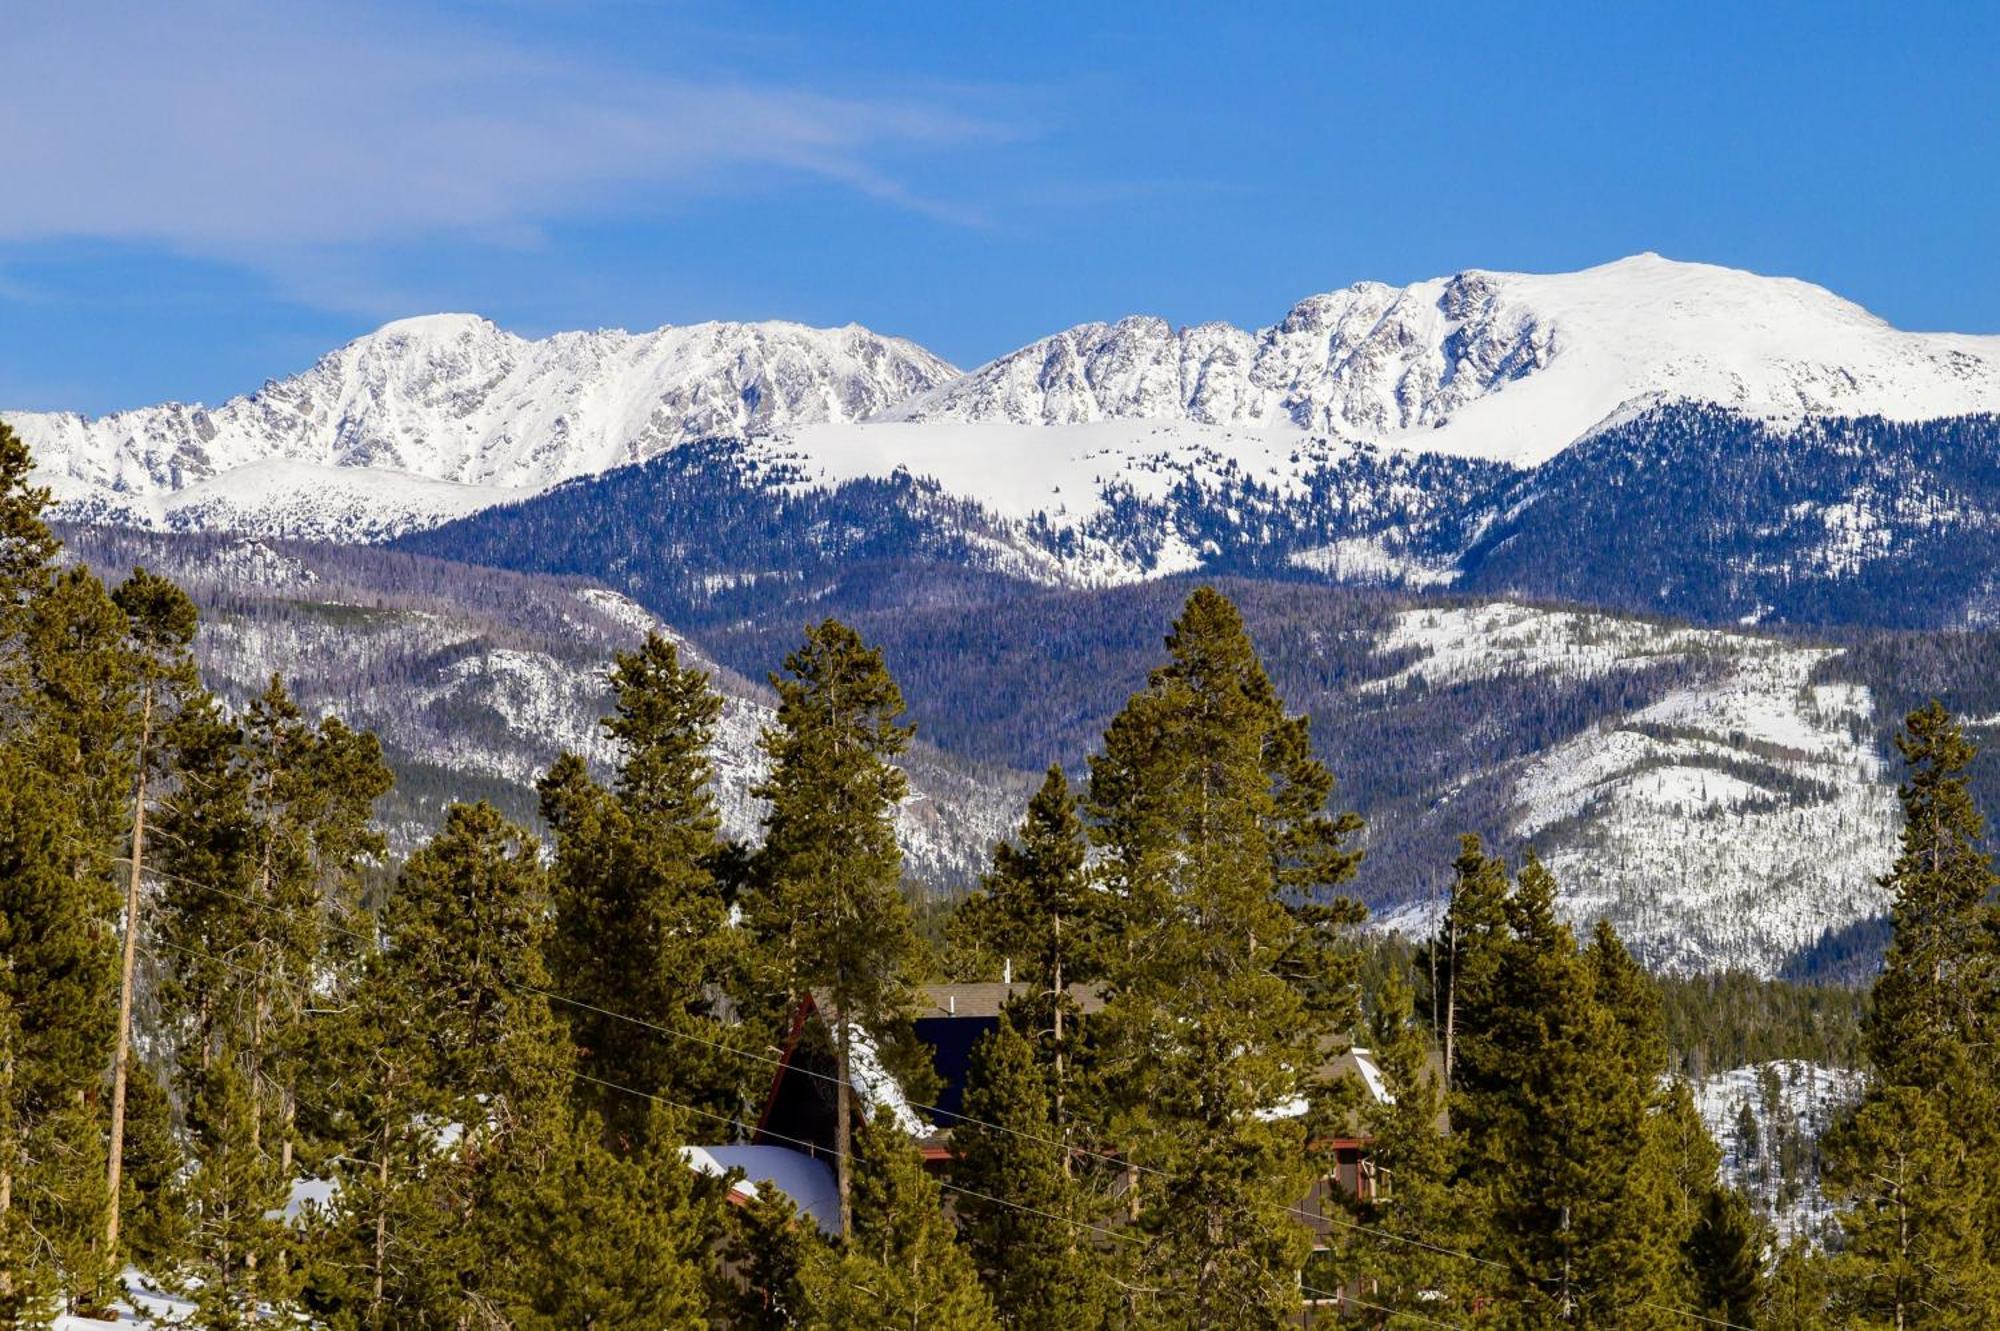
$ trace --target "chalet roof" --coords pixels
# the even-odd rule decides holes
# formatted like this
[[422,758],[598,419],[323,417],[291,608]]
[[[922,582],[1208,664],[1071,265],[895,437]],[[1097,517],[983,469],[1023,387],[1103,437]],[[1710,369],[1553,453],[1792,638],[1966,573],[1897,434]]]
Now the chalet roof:
[[[1018,981],[920,985],[911,1013],[918,1037],[930,1047],[932,1068],[939,1080],[934,1104],[924,1106],[929,1122],[910,1104],[900,1083],[883,1068],[867,1032],[857,1032],[851,1081],[865,1112],[887,1107],[910,1135],[928,1143],[944,1143],[961,1113],[974,1045],[996,1024],[1002,1006],[1010,999],[1034,993],[1035,985]],[[1385,1081],[1370,1052],[1330,1036],[1323,1039],[1319,1078],[1332,1081],[1356,1077],[1364,1092],[1359,1103],[1353,1101],[1338,1132],[1358,1140],[1367,1136],[1365,1105],[1391,1102]],[[1078,984],[1068,989],[1078,1011],[1088,1016],[1105,1008],[1099,986]],[[765,1112],[768,1121],[798,1050],[796,1038],[775,1078]],[[1306,1113],[1307,1103],[1303,1096],[1267,1111],[1270,1118],[1290,1118]],[[810,1009],[801,1009],[800,1020],[813,1008],[824,1018],[830,1006],[817,994]],[[1434,1050],[1429,1057],[1431,1075],[1442,1083],[1442,1061]],[[822,1059],[826,1065],[803,1075],[829,1081],[832,1062]],[[831,1094],[820,1090],[819,1097],[831,1103]]]
[[[1332,1081],[1344,1076],[1357,1076],[1360,1080],[1368,1102],[1378,1105],[1393,1103],[1393,1098],[1371,1051],[1360,1047],[1350,1047],[1324,1064],[1320,1070],[1322,1076]],[[1357,1106],[1348,1113],[1346,1131],[1357,1138],[1365,1135],[1364,1108]],[[1443,1086],[1443,1064],[1441,1054],[1433,1048],[1426,1056],[1427,1071],[1437,1085]],[[1448,1129],[1448,1116],[1441,1107],[1437,1122],[1440,1131]]]
[[825,1162],[782,1145],[737,1145],[681,1146],[681,1154],[693,1171],[722,1178],[740,1170],[742,1176],[732,1185],[732,1193],[746,1200],[756,1198],[767,1185],[785,1195],[826,1233],[838,1232],[838,1194],[834,1172]]
[[[943,1017],[996,1018],[1002,1005],[1011,998],[1034,994],[1037,987],[1029,983],[1017,981],[1012,983],[986,982],[925,985],[920,987],[913,1017],[920,1021]],[[1073,984],[1067,987],[1067,992],[1079,1011],[1088,1014],[1100,1011],[1104,1005],[1101,988],[1091,985]]]

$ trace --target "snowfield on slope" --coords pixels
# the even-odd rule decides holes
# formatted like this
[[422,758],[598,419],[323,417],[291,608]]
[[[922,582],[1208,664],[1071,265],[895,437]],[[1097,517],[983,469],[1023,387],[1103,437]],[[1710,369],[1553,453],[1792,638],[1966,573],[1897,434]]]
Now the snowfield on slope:
[[[1669,971],[1740,969],[1767,977],[1824,933],[1885,912],[1890,900],[1879,879],[1893,857],[1900,820],[1896,795],[1873,745],[1875,704],[1865,687],[1812,683],[1813,669],[1834,652],[1745,634],[1657,625],[1639,620],[1498,603],[1465,608],[1403,612],[1381,647],[1418,649],[1423,657],[1369,690],[1529,672],[1584,678],[1670,660],[1702,659],[1707,680],[1600,725],[1529,760],[1513,781],[1511,832],[1535,847],[1561,885],[1561,908],[1580,927],[1608,918],[1647,964]],[[1383,925],[1421,933],[1437,907],[1425,904],[1391,917]]]

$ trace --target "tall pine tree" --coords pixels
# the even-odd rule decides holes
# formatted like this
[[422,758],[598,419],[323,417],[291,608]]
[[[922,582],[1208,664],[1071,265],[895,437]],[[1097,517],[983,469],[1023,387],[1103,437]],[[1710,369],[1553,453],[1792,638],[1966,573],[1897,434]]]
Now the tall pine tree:
[[[722,706],[704,671],[682,664],[675,645],[655,633],[636,651],[618,655],[611,677],[617,706],[605,725],[623,757],[614,794],[597,785],[574,756],[558,761],[541,784],[542,812],[557,841],[554,873],[557,925],[550,956],[553,979],[578,1049],[581,1069],[596,1081],[578,1081],[579,1100],[609,1123],[612,1137],[631,1146],[645,1137],[647,1102],[597,1084],[604,1082],[733,1115],[745,1062],[731,1053],[740,1031],[717,1015],[718,996],[734,984],[740,970],[740,932],[729,926],[730,904],[715,869],[724,852],[708,754]],[[645,1025],[606,1014],[639,1016]]]
[[301,1085],[308,1077],[309,1023],[315,999],[338,1001],[339,942],[358,920],[358,881],[365,864],[385,849],[370,821],[373,805],[391,784],[376,741],[330,718],[311,726],[275,677],[238,720],[212,704],[189,707],[170,732],[181,782],[161,807],[159,863],[163,871],[157,926],[167,965],[159,996],[169,1029],[176,1033],[178,1071],[196,1165],[190,1196],[200,1218],[189,1266],[218,1325],[226,1298],[250,1318],[259,1305],[281,1302],[293,1263],[291,1229],[265,1218],[281,1206],[299,1165],[298,1113]]
[[1329,934],[1346,914],[1326,915],[1326,892],[1355,862],[1344,841],[1354,822],[1328,816],[1323,806],[1332,782],[1306,749],[1304,721],[1285,716],[1233,604],[1206,586],[1192,594],[1167,641],[1170,656],[1112,722],[1091,768],[1089,801],[1113,923],[1106,950],[1107,1008],[1099,1021],[1107,1051],[1099,1071],[1136,1162],[1169,1177],[1142,1190],[1140,1226],[1148,1236],[1136,1282],[1159,1293],[1141,1316],[1163,1326],[1283,1326],[1299,1316],[1298,1275],[1310,1238],[1289,1214],[1310,1183],[1302,1121],[1276,1112],[1311,1093],[1315,1074],[1341,1035],[1338,985],[1328,986]]
[[1935,701],[1908,716],[1896,743],[1911,772],[1900,792],[1904,816],[1900,853],[1885,884],[1894,892],[1892,944],[1876,985],[1867,1030],[1871,1063],[1884,1084],[1947,1088],[1956,1096],[1987,1093],[1974,1065],[1976,1051],[1986,1046],[1999,987],[1990,922],[1990,901],[2000,882],[1981,846],[1985,822],[1972,800],[1966,774],[1977,752],[1950,714]]
[[883,1042],[904,1018],[921,955],[911,910],[900,889],[901,855],[895,838],[894,813],[907,788],[896,762],[913,732],[900,722],[904,700],[877,649],[868,648],[853,629],[830,618],[813,628],[773,681],[780,698],[776,719],[762,741],[773,767],[755,793],[771,803],[747,907],[771,991],[783,996],[788,1009],[812,996],[831,1025],[836,1076],[836,1160],[842,1234],[852,1232],[852,1057],[858,1031]]
[[1841,1250],[1829,1267],[1835,1305],[1850,1325],[1913,1331],[1970,1331],[1995,1325],[2000,1310],[1979,1224],[1991,1182],[1973,1163],[1958,1127],[1956,1106],[1949,1111],[1916,1087],[1892,1085],[1870,1094],[1852,1119],[1840,1126],[1825,1144],[1829,1162],[1824,1183],[1828,1196],[1841,1206]]
[[1996,1013],[2000,1013],[2000,931],[1991,897],[2000,882],[1980,844],[1985,824],[1972,799],[1966,775],[1976,753],[1951,715],[1936,700],[1909,715],[1897,744],[1911,771],[1900,792],[1904,815],[1900,852],[1885,882],[1894,893],[1892,942],[1876,985],[1866,1033],[1874,1077],[1854,1118],[1824,1143],[1828,1192],[1848,1204],[1840,1220],[1845,1245],[1831,1272],[1836,1302],[1865,1325],[1957,1327],[1994,1324],[2000,1314],[2000,1201],[1986,1183],[2000,1163],[2000,1091],[1996,1091]]
[[201,693],[191,653],[197,618],[193,602],[174,584],[139,567],[114,591],[112,599],[127,618],[126,657],[135,684],[136,702],[132,744],[135,787],[132,796],[118,1012],[111,1088],[104,1244],[105,1261],[115,1267],[118,1258],[126,1098],[131,1069],[132,1028],[146,844],[146,821],[150,802],[167,783],[168,773],[156,770],[162,748],[160,737],[181,706]]
[[535,842],[484,804],[453,806],[437,836],[405,864],[384,918],[386,941],[349,1003],[342,1031],[329,1032],[322,1048],[344,1074],[328,1093],[331,1130],[344,1136],[335,1202],[309,1301],[370,1328],[481,1323],[515,1274],[504,1269],[521,1251],[506,1235],[509,1218],[487,1193],[522,1152],[548,1147],[553,1125],[567,1120],[569,1051],[562,1030],[541,993],[548,981],[542,955],[549,919],[547,884]]
[[[1016,1011],[1011,1004],[996,1027],[975,1046],[965,1096],[965,1120],[953,1127],[954,1181],[965,1190],[955,1201],[965,1245],[994,1304],[1000,1325],[1018,1331],[1093,1331],[1104,1323],[1109,1299],[1099,1230],[1103,1228],[1090,1177],[1078,1178],[1070,1167],[1070,1145],[1058,1135],[1051,1084],[1054,1071],[1036,1058],[1034,1046],[1015,1026]],[[1023,1016],[1036,1010],[1023,1004]]]
[[0,1153],[0,1326],[42,1322],[53,1308],[77,1309],[98,1299],[108,1263],[102,1247],[106,1191],[102,1080],[111,1058],[117,985],[117,890],[113,880],[131,760],[126,706],[131,678],[123,652],[128,621],[98,580],[83,569],[53,572],[57,543],[41,517],[48,493],[27,483],[32,461],[24,444],[0,424],[0,883]]
[[1078,1051],[1078,1005],[1070,987],[1097,982],[1103,971],[1103,913],[1086,869],[1088,843],[1075,800],[1060,766],[1051,766],[1028,808],[1016,839],[995,846],[993,868],[978,891],[960,907],[960,925],[984,947],[1006,959],[1014,974],[1031,986],[1023,1001],[1013,999],[1015,1017],[1034,1043],[1037,1060],[1047,1068],[1052,1131],[1067,1145],[1073,1138],[1075,1117],[1071,1101]]
[[1685,1323],[1681,1257],[1691,1229],[1678,1229],[1672,1214],[1671,1153],[1650,1146],[1663,1103],[1658,1090],[1667,1059],[1655,997],[1612,931],[1601,927],[1585,950],[1557,915],[1555,879],[1531,856],[1510,890],[1501,865],[1467,840],[1450,909],[1433,947],[1443,959],[1456,1045],[1451,1103],[1457,1146],[1457,1185],[1482,1214],[1476,1221],[1491,1288],[1522,1327],[1667,1327]]
[[57,781],[9,746],[0,753],[0,938],[0,1326],[38,1324],[61,1296],[96,1274],[76,1269],[101,1231],[103,1178],[100,1122],[96,1110],[112,1027],[116,957],[108,924],[116,898],[106,879],[75,877],[73,845],[82,834],[74,802]]

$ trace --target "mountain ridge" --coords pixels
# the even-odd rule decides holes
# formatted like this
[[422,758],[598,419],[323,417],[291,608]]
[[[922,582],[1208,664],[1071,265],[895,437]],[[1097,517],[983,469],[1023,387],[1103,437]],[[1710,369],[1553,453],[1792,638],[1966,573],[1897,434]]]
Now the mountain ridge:
[[788,322],[673,324],[645,333],[604,330],[522,338],[477,315],[442,314],[393,321],[326,354],[308,368],[217,405],[171,403],[92,418],[73,413],[9,413],[64,502],[91,490],[138,497],[173,493],[246,467],[282,460],[336,470],[388,470],[446,483],[532,492],[557,481],[639,461],[689,439],[724,434],[754,434],[801,423],[859,418],[957,372],[954,367],[907,341],[875,334],[856,325],[822,330]]
[[68,518],[181,530],[240,529],[336,539],[379,540],[718,436],[779,442],[808,480],[916,472],[1019,518],[1094,508],[1116,486],[1154,495],[1213,458],[1288,484],[1317,459],[1362,445],[1535,466],[1649,407],[1685,399],[1785,421],[1830,414],[1912,421],[2000,409],[2000,337],[1902,332],[1850,301],[1809,283],[1645,254],[1565,275],[1472,270],[1398,287],[1368,281],[1298,300],[1278,323],[1253,331],[1214,321],[1181,328],[1144,315],[1065,329],[964,373],[915,344],[852,325],[823,330],[779,321],[517,336],[476,315],[439,314],[394,321],[325,355],[310,368],[212,408],[175,402],[91,419],[72,413],[10,413]]

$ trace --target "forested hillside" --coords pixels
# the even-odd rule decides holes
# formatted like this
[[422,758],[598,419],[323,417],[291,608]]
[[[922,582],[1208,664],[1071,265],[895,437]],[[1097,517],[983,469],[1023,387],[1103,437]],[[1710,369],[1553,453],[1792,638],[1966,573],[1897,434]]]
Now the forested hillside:
[[[1387,925],[1420,931],[1438,906],[1441,862],[1468,828],[1510,853],[1533,845],[1562,870],[1565,908],[1577,919],[1614,918],[1649,965],[1865,981],[1884,943],[1881,836],[1894,823],[1888,740],[1896,716],[1934,692],[1980,726],[1993,716],[1990,632],[1849,635],[1825,645],[1606,615],[1289,581],[1223,579],[1280,687],[1314,718],[1315,747],[1371,830],[1355,891]],[[401,841],[414,841],[454,791],[477,788],[518,817],[532,818],[531,780],[563,746],[609,761],[591,726],[608,702],[595,663],[657,620],[586,578],[503,573],[366,548],[156,536],[91,528],[72,532],[78,552],[106,569],[142,562],[182,573],[215,622],[199,653],[220,689],[245,697],[275,668],[289,673],[307,699],[373,725],[406,783],[389,807]],[[906,564],[856,601],[826,599],[879,643],[904,686],[921,741],[908,761],[922,799],[904,807],[904,842],[917,878],[951,892],[970,884],[982,854],[1027,796],[1026,770],[1081,761],[1094,735],[1144,677],[1165,622],[1192,579],[1063,591],[928,572],[914,575],[929,605],[910,605]],[[694,649],[720,662],[732,706],[718,757],[725,821],[749,827],[750,739],[769,694],[744,679],[783,653],[794,626],[781,613],[710,627]],[[1970,778],[1983,799],[1995,791],[1996,763],[1982,758]]]
[[1865,417],[1769,422],[1715,407],[1679,403],[1641,411],[1531,469],[1436,454],[1300,443],[1288,474],[1273,479],[1203,446],[1130,460],[1147,484],[1103,478],[1099,492],[1055,510],[1012,516],[903,468],[882,477],[828,478],[783,443],[712,441],[399,539],[403,548],[499,567],[598,576],[691,631],[747,618],[774,619],[829,598],[849,608],[893,602],[920,607],[1002,579],[1052,585],[1126,582],[1193,570],[1553,599],[1706,622],[1911,628],[1980,626],[2000,612],[2000,417],[1976,416],[1907,423]]
[[[209,686],[232,702],[251,698],[279,673],[305,708],[334,711],[376,732],[399,781],[378,812],[399,852],[425,840],[452,802],[477,796],[526,824],[537,818],[534,782],[564,750],[580,753],[599,773],[608,772],[615,750],[598,725],[612,705],[605,663],[663,625],[633,602],[585,579],[519,575],[369,548],[82,528],[66,530],[68,555],[113,578],[140,564],[172,575],[184,584],[205,615],[195,654]],[[944,890],[963,889],[1026,796],[1027,778],[1002,767],[918,743],[904,759],[916,796],[899,810],[899,829],[914,879]],[[757,826],[759,802],[751,792],[764,771],[755,740],[775,701],[767,685],[712,665],[726,702],[714,757],[720,813],[732,835],[749,836]],[[693,659],[707,660],[684,638],[677,639]]]

